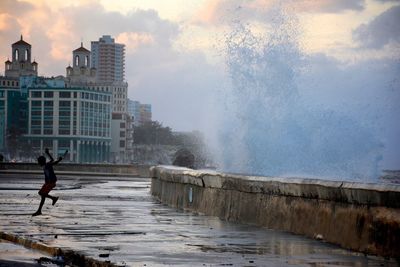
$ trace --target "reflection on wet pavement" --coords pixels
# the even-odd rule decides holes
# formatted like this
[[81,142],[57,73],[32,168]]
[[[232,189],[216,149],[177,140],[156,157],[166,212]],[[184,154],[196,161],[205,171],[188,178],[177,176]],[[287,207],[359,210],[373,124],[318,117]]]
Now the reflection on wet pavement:
[[0,178],[0,226],[2,231],[12,233],[43,242],[51,246],[73,249],[100,260],[108,260],[122,265],[135,266],[156,266],[171,265],[194,266],[398,266],[394,261],[353,253],[325,243],[286,233],[250,226],[235,224],[223,221],[217,218],[176,210],[157,202],[150,194],[150,180],[130,178],[110,181],[80,178],[59,178],[57,189],[52,193],[61,198],[53,208],[48,199],[43,210],[44,215],[32,218],[30,215],[36,210],[40,200],[37,191],[42,183],[42,179]]

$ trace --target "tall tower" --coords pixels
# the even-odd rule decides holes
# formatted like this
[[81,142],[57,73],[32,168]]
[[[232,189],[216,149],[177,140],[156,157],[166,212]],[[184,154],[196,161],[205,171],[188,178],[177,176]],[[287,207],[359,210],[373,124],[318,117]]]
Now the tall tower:
[[66,69],[66,73],[70,83],[74,84],[79,83],[91,83],[95,82],[96,70],[95,68],[91,68],[91,52],[83,47],[83,43],[81,41],[81,46],[73,51],[72,56],[73,67],[69,66]]
[[5,76],[10,77],[15,77],[26,76],[30,75],[37,76],[38,70],[38,65],[35,61],[31,62],[31,51],[32,53],[31,45],[23,40],[23,36],[21,34],[21,39],[18,41],[12,44],[12,61],[8,60],[5,63]]
[[92,66],[97,69],[97,81],[101,83],[122,83],[125,79],[124,75],[125,59],[125,45],[121,44],[115,43],[115,40],[108,35],[104,35],[97,41],[91,41],[92,61]]

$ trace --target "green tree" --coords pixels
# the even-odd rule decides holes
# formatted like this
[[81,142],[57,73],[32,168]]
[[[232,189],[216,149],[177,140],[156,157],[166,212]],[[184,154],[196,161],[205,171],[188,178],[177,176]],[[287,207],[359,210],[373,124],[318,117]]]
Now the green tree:
[[171,127],[163,127],[162,124],[156,121],[150,121],[152,122],[147,122],[140,126],[134,127],[134,142],[137,144],[150,144],[171,145],[176,145],[176,139],[172,132]]

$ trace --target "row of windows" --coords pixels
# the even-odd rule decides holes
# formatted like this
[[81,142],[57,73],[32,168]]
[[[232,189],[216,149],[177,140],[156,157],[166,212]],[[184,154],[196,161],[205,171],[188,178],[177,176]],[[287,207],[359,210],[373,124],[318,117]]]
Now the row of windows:
[[[109,105],[105,104],[89,102],[82,102],[83,108],[99,109],[99,112],[103,111],[108,112],[109,108]],[[59,101],[59,105],[60,109],[64,109],[65,110],[71,108],[71,104],[72,102],[75,109],[77,106],[77,102],[75,101]],[[37,109],[37,108],[41,107],[42,101],[38,100],[34,100],[30,102],[33,109]],[[51,108],[55,105],[53,101],[44,101],[44,105],[45,109]]]
[[1,82],[2,86],[14,86],[18,87],[19,86],[19,82],[18,81],[2,80]]
[[[92,136],[102,137],[106,137],[110,136],[110,131],[106,130],[101,130],[85,129],[81,131],[81,135]],[[71,134],[76,135],[78,130],[74,127],[72,132],[70,128],[59,128],[58,130],[58,134],[61,135],[69,135]],[[36,135],[41,135],[42,133],[40,125],[36,125],[31,127],[31,134]],[[51,127],[44,127],[43,130],[43,134],[48,135],[52,135],[53,133],[53,128]]]
[[[93,93],[81,92],[81,98],[91,100],[109,102],[111,101],[111,96],[107,95],[97,94]],[[31,93],[31,97],[34,98],[43,98],[41,97],[48,98],[53,98],[54,96],[54,92],[52,91],[43,91],[45,92],[39,91],[32,91]],[[71,98],[72,96],[77,99],[77,92],[66,92],[62,91],[64,92],[59,92],[59,97],[62,98]]]

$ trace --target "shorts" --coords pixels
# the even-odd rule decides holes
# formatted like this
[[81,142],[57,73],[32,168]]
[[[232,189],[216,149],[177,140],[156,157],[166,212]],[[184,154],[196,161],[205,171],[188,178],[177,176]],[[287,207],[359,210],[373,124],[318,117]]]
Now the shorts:
[[39,195],[45,195],[49,194],[49,193],[56,185],[55,181],[54,183],[47,183],[43,184],[42,188],[39,191]]

